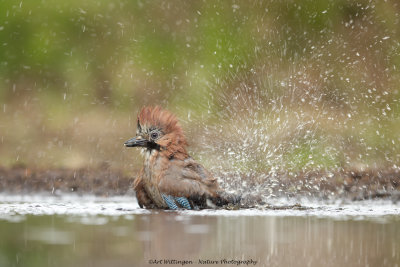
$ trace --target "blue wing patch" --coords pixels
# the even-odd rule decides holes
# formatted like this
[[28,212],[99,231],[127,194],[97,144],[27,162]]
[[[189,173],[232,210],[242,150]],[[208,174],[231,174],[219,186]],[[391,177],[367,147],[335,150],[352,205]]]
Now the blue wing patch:
[[191,207],[190,204],[187,198],[183,197],[175,197],[176,202],[182,207],[186,209],[189,209],[190,211]]
[[[183,197],[174,197],[169,195],[161,194],[161,195],[165,202],[171,210],[176,210],[180,208],[178,207],[179,206],[185,209],[191,209],[190,203],[189,202],[187,198]],[[178,203],[178,205],[177,205],[176,203]]]
[[168,205],[169,209],[173,210],[177,210],[178,208],[178,207],[175,202],[173,197],[169,195],[161,194],[161,195],[166,203]]

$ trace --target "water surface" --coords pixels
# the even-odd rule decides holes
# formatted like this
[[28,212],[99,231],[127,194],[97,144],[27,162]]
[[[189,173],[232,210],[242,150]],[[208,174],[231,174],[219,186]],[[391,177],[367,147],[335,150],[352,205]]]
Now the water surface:
[[[302,204],[308,208],[303,210],[271,209],[263,210],[179,212],[149,211],[139,209],[133,198],[111,198],[41,197],[2,196],[0,206],[0,266],[161,266],[155,263],[166,260],[176,260],[176,266],[215,266],[215,263],[238,263],[245,261],[257,262],[255,266],[400,266],[400,206],[389,202],[363,202],[343,204],[320,204],[311,202]],[[241,266],[247,266],[242,262]]]

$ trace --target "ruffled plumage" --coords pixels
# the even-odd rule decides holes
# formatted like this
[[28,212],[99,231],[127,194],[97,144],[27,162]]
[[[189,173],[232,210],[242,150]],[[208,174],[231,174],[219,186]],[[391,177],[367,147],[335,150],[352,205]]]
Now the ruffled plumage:
[[[146,140],[147,146],[143,147],[145,155],[144,165],[134,183],[134,187],[140,207],[153,208],[168,208],[172,209],[183,208],[199,208],[214,207],[220,205],[224,205],[230,202],[226,197],[227,195],[220,190],[217,180],[204,167],[189,156],[186,150],[187,144],[183,131],[175,115],[168,111],[158,106],[154,107],[143,107],[139,113],[137,119],[138,127],[136,140],[140,140],[141,144]],[[150,136],[153,131],[157,131],[161,132],[160,137],[153,141]]]

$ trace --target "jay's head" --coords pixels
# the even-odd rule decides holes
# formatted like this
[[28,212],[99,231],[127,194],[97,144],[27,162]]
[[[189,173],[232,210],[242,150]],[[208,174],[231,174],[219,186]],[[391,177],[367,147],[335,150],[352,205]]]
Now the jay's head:
[[127,147],[142,147],[151,150],[155,149],[161,151],[165,151],[169,157],[176,155],[180,153],[186,154],[186,149],[187,143],[185,137],[176,117],[170,112],[161,108],[161,107],[158,106],[154,107],[143,107],[137,117],[137,129],[136,136],[130,139],[123,144]]

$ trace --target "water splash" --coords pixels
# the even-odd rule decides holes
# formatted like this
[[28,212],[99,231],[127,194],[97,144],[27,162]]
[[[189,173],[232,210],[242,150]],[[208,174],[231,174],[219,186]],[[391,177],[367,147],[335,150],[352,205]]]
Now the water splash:
[[[320,185],[303,179],[307,174],[319,172],[328,177],[333,173],[336,178],[342,179],[348,171],[368,171],[375,170],[379,177],[381,170],[390,169],[397,171],[400,161],[400,139],[392,133],[399,120],[398,114],[392,111],[392,107],[398,108],[397,91],[393,88],[377,88],[378,81],[359,80],[340,75],[329,68],[316,69],[316,65],[321,67],[329,62],[318,60],[324,56],[319,56],[317,60],[286,68],[278,64],[269,66],[261,61],[247,72],[239,71],[233,72],[225,80],[217,79],[214,84],[209,84],[209,97],[207,118],[202,126],[201,135],[196,136],[201,142],[201,150],[196,151],[202,161],[221,177],[228,190],[239,192],[257,192],[262,195],[271,196],[274,186],[284,179],[303,180],[307,187],[319,191]],[[322,46],[314,49],[318,55],[325,55],[331,53]],[[359,63],[348,61],[346,67],[350,72],[354,71],[353,65]],[[389,83],[391,77],[383,75]],[[293,191],[298,191],[295,185]]]

